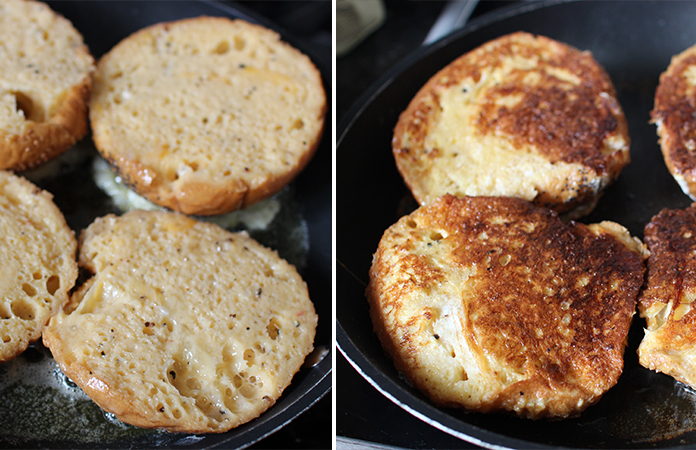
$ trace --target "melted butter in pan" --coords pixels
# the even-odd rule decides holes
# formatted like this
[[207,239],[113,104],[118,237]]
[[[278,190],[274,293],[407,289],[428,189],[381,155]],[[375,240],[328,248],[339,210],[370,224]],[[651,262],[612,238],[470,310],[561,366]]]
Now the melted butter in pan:
[[[95,182],[111,199],[115,207],[124,212],[137,209],[142,210],[165,210],[139,195],[122,183],[121,177],[117,175],[103,158],[96,157],[93,164],[93,174]],[[267,228],[280,210],[280,201],[277,195],[244,209],[217,216],[203,217],[199,219],[211,221],[227,229],[233,229],[242,223],[248,229],[257,229],[262,230]]]
[[[304,267],[309,247],[307,225],[300,213],[299,207],[294,201],[291,188],[287,188],[267,199],[240,210],[217,216],[195,216],[199,220],[212,222],[230,231],[246,230],[253,237],[266,246],[277,250],[280,255],[300,270]],[[111,200],[115,209],[119,212],[125,212],[136,209],[147,210],[165,210],[144,198],[125,185],[102,157],[95,157],[92,167],[94,182]]]

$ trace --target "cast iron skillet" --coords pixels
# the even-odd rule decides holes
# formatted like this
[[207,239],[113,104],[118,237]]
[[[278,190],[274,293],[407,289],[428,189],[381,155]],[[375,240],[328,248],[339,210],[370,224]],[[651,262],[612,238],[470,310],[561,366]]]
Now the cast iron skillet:
[[[139,448],[159,446],[170,448],[245,448],[280,429],[309,408],[330,390],[332,357],[331,246],[332,239],[331,220],[332,213],[331,182],[331,139],[328,130],[314,158],[284,194],[292,219],[302,223],[309,240],[309,250],[300,255],[287,250],[307,283],[319,317],[315,348],[323,351],[323,359],[317,359],[315,365],[301,369],[276,404],[258,418],[224,434],[190,435],[143,430],[117,423],[90,401],[60,400],[61,396],[45,390],[41,382],[32,381],[16,386],[2,385],[3,375],[7,373],[9,364],[0,364],[0,448]],[[325,87],[331,85],[331,55],[315,53],[268,21],[233,4],[195,1],[120,2],[48,2],[53,9],[67,17],[82,34],[96,60],[127,35],[153,23],[203,15],[222,16],[244,19],[277,30],[284,39],[311,57],[322,73]],[[107,197],[95,186],[90,174],[90,161],[84,167],[63,169],[58,176],[39,184],[54,194],[54,200],[64,213],[70,226],[78,233],[98,216],[113,212]],[[13,362],[31,372],[52,362],[50,353],[38,342]],[[281,228],[272,234],[256,236],[261,242],[274,248],[283,256],[289,239]],[[68,390],[75,387],[57,370],[47,375],[65,384]],[[93,146],[88,135],[79,145]],[[327,116],[327,129],[330,130],[331,117]]]
[[379,391],[412,414],[442,430],[467,441],[491,448],[600,448],[687,447],[696,445],[696,393],[666,376],[648,371],[637,364],[636,348],[643,334],[644,321],[636,316],[625,354],[625,370],[617,385],[578,418],[559,421],[529,421],[502,414],[484,415],[436,407],[400,377],[373,334],[364,293],[371,257],[384,230],[415,205],[396,169],[390,147],[393,126],[415,93],[437,71],[458,56],[498,36],[520,30],[542,34],[592,52],[613,79],[630,128],[632,162],[606,192],[595,211],[584,222],[612,220],[625,225],[633,235],[642,238],[644,225],[664,207],[682,208],[691,204],[665,169],[654,126],[648,123],[659,74],[667,68],[670,58],[696,42],[696,2],[600,2],[598,1],[521,3],[470,23],[465,29],[430,47],[420,49],[379,80],[354,106],[339,127],[336,164],[337,214],[337,345],[349,361]]

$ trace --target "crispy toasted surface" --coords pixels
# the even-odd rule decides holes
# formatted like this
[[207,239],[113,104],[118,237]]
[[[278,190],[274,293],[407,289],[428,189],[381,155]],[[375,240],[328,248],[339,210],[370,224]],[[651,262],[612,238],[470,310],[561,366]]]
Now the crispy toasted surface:
[[294,267],[244,233],[230,233],[215,225],[196,221],[180,214],[160,212],[133,211],[118,217],[111,215],[98,219],[81,234],[79,264],[95,275],[73,293],[69,304],[51,320],[42,337],[62,370],[98,404],[124,422],[143,427],[190,433],[223,432],[255,418],[275,403],[313,348],[317,317],[304,282]]
[[94,61],[80,34],[67,19],[55,13],[44,3],[27,0],[8,0],[0,3],[0,115],[0,169],[22,170],[34,167],[67,150],[87,133],[87,103],[91,90]]
[[463,197],[445,196],[399,220],[384,233],[373,260],[367,293],[374,329],[398,370],[439,405],[465,408],[482,412],[510,411],[527,418],[564,417],[577,414],[596,401],[615,384],[623,368],[623,353],[644,272],[644,246],[621,226],[610,221],[588,226],[576,223],[563,224],[555,213],[515,198]]
[[95,75],[94,90],[90,103],[90,118],[96,147],[136,192],[157,204],[187,214],[212,215],[226,213],[269,197],[294,179],[314,155],[322,135],[326,110],[326,98],[320,74],[309,58],[285,42],[274,31],[242,21],[218,17],[199,17],[150,26],[126,38],[100,59]]
[[647,328],[638,350],[640,364],[650,369],[665,373],[696,388],[696,308],[691,308],[696,295],[696,204],[683,210],[673,209],[664,209],[645,226],[645,242],[651,253],[647,266],[647,274],[645,286],[640,296],[638,306],[641,317],[646,318]]
[[5,361],[24,351],[30,343],[38,339],[50,317],[61,309],[66,302],[77,277],[77,264],[75,260],[77,243],[73,233],[66,223],[62,214],[53,202],[51,194],[38,188],[28,181],[5,171],[0,171],[0,252],[0,361]]
[[578,215],[588,213],[604,187],[610,183],[630,160],[627,124],[609,77],[590,54],[544,37],[518,32],[495,39],[455,60],[435,75],[424,85],[401,115],[395,128],[392,146],[398,169],[419,203],[426,204],[447,193],[458,196],[513,196],[553,208],[562,213],[578,209]]
[[657,131],[661,148],[665,162],[669,170],[684,192],[692,198],[696,200],[696,121],[694,117],[696,113],[696,44],[673,57],[666,71],[661,74],[658,86],[655,93],[655,101],[651,116],[653,122],[657,124]]

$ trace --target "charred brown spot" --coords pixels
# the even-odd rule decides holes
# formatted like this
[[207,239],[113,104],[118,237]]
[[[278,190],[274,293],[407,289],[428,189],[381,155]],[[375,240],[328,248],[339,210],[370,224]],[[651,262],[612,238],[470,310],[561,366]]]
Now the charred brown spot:
[[[576,86],[559,86],[560,81],[548,73],[539,70],[541,80],[536,86],[526,86],[523,79],[528,71],[515,71],[506,82],[490,89],[485,102],[481,107],[482,112],[477,125],[482,134],[502,133],[515,142],[516,148],[531,145],[553,162],[582,163],[600,174],[607,172],[605,157],[602,152],[605,139],[616,131],[618,126],[618,117],[614,114],[615,103],[601,94],[608,91],[614,92],[601,76],[596,73],[597,79],[591,79]],[[521,95],[522,100],[512,107],[498,105],[497,100],[512,95]]]
[[[510,198],[468,197],[461,199],[446,195],[426,209],[419,210],[417,220],[423,227],[434,226],[452,236],[452,264],[456,267],[478,267],[479,271],[469,282],[476,284],[475,297],[465,299],[470,327],[480,345],[489,355],[524,373],[531,363],[550,380],[558,381],[580,370],[610,379],[618,377],[624,342],[634,311],[645,268],[641,257],[609,234],[597,235],[584,225],[575,223],[564,224],[556,214],[521,200]],[[439,270],[411,255],[408,265],[416,264],[418,276],[412,284],[425,288],[443,277]]]
[[[684,210],[664,210],[654,217],[645,229],[645,242],[652,254],[648,260],[646,284],[640,299],[641,306],[646,308],[652,306],[672,302],[675,306],[669,315],[674,316],[674,310],[681,302],[687,289],[696,290],[696,207],[692,206]],[[680,342],[696,341],[696,313],[687,313],[677,321],[672,320],[663,326],[664,339],[671,342],[673,347],[677,350],[676,337]]]
[[656,121],[662,121],[661,142],[663,149],[677,173],[686,173],[696,169],[696,98],[694,97],[695,87],[688,84],[683,72],[696,64],[696,54],[691,54],[674,60],[668,69],[660,78],[660,83],[656,91],[655,100],[655,107],[651,114],[652,119]]

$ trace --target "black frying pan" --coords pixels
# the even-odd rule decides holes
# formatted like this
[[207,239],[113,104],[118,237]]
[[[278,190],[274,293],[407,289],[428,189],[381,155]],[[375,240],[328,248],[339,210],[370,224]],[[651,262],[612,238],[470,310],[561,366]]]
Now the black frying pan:
[[[275,432],[311,407],[330,390],[332,357],[331,246],[332,239],[331,156],[331,117],[327,115],[327,130],[315,157],[284,194],[291,219],[303,223],[309,240],[309,250],[299,254],[287,244],[290,239],[283,228],[271,226],[271,231],[253,236],[296,264],[307,284],[319,316],[315,348],[324,350],[323,358],[314,359],[315,365],[302,368],[276,404],[258,418],[223,434],[196,435],[172,434],[122,425],[103,413],[93,402],[76,395],[63,395],[77,388],[57,370],[51,370],[51,354],[39,342],[10,363],[0,364],[0,448],[138,448],[155,447],[178,448],[245,448]],[[268,21],[231,3],[191,1],[156,2],[69,1],[48,3],[54,10],[66,16],[83,35],[93,55],[98,58],[129,34],[153,23],[203,15],[224,16],[244,19],[276,30],[286,40],[310,56],[321,71],[329,99],[331,80],[331,55],[316,53]],[[80,167],[64,167],[57,177],[43,180],[40,185],[54,194],[54,200],[64,213],[70,226],[77,232],[91,223],[94,218],[114,211],[107,197],[95,186],[90,173],[90,160]],[[330,430],[317,429],[318,443],[322,438],[328,448],[331,444]],[[80,144],[93,148],[88,135]]]
[[696,43],[696,2],[594,1],[522,3],[471,22],[465,29],[430,47],[422,48],[382,77],[358,102],[339,126],[337,152],[337,294],[337,342],[342,353],[374,387],[407,411],[438,428],[467,441],[492,448],[627,448],[696,446],[696,393],[666,376],[648,371],[637,364],[636,348],[643,334],[644,322],[636,316],[625,355],[625,370],[617,385],[578,418],[559,421],[528,421],[501,414],[484,415],[437,407],[401,379],[373,333],[364,296],[370,262],[382,234],[404,211],[403,207],[413,201],[395,167],[390,147],[393,126],[417,90],[437,71],[463,53],[501,35],[520,30],[546,35],[592,53],[610,74],[627,117],[631,139],[632,162],[606,192],[595,211],[584,222],[612,220],[625,225],[633,235],[642,238],[644,225],[664,207],[683,208],[691,203],[670,176],[662,159],[654,126],[648,123],[659,74],[664,71],[673,55]]

